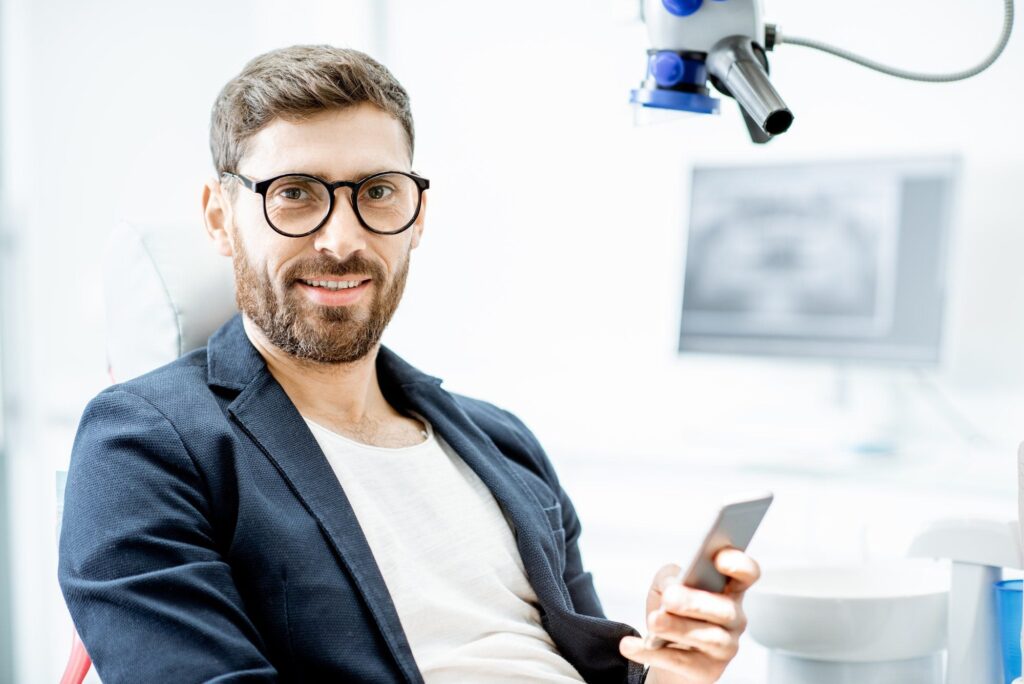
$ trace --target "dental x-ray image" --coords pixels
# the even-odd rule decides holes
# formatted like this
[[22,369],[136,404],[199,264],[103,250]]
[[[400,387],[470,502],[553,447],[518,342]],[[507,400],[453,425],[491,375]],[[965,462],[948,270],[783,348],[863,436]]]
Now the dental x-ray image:
[[864,161],[792,164],[784,166],[698,167],[693,170],[680,343],[680,350],[935,361],[940,341],[945,245],[955,161],[915,162]]

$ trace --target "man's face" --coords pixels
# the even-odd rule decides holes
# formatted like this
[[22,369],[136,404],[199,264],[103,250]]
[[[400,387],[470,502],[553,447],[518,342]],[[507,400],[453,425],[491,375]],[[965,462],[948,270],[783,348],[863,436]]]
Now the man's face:
[[[404,290],[411,249],[417,246],[422,231],[426,196],[415,224],[397,235],[379,235],[363,229],[352,208],[349,188],[338,188],[334,209],[327,223],[315,234],[297,239],[280,235],[269,226],[263,212],[262,197],[238,184],[227,222],[235,275],[237,308],[261,329],[270,342],[285,352],[302,360],[331,364],[354,362],[372,351],[395,312]],[[238,173],[258,181],[289,172],[313,174],[330,181],[345,180],[356,181],[377,171],[410,171],[405,131],[395,118],[370,104],[322,113],[296,124],[277,119],[252,137]],[[303,280],[367,281],[357,288],[335,292],[302,283]]]

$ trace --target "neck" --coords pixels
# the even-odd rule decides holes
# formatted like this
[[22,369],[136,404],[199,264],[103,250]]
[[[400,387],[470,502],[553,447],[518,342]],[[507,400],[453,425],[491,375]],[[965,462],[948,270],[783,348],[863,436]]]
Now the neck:
[[293,357],[269,342],[262,330],[243,314],[243,326],[249,339],[266,362],[269,372],[281,386],[300,412],[313,418],[329,416],[335,421],[356,425],[392,412],[379,387],[376,369],[376,359],[379,348],[379,342],[364,358],[349,363],[323,364]]

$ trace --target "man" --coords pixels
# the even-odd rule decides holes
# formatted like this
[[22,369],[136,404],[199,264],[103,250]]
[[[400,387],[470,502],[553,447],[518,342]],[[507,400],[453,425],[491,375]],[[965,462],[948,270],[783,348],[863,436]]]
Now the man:
[[638,631],[606,618],[578,549],[580,522],[543,449],[517,416],[486,402],[445,391],[439,379],[415,369],[378,341],[401,299],[411,256],[424,231],[429,181],[412,172],[413,128],[407,93],[384,67],[361,52],[309,45],[275,51],[253,59],[218,95],[210,127],[216,175],[201,194],[206,227],[215,250],[233,260],[238,313],[201,348],[155,371],[103,391],[86,406],[73,447],[60,546],[59,580],[75,624],[104,682],[579,682],[715,682],[735,653],[744,624],[742,594],[758,576],[757,564],[735,549],[719,553],[717,565],[732,581],[723,596],[667,585],[678,567],[668,564],[657,573],[647,598],[650,627],[671,644],[655,651],[640,650]]

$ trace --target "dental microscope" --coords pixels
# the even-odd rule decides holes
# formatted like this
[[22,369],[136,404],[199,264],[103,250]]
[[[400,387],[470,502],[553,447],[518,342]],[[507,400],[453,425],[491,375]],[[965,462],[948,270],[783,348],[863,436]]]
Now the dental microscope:
[[948,82],[962,80],[982,72],[998,58],[1008,42],[1013,24],[1014,0],[1004,0],[1004,24],[997,45],[987,57],[974,67],[953,73],[921,73],[891,67],[817,40],[784,35],[776,25],[763,23],[761,0],[640,0],[640,15],[648,27],[649,42],[647,72],[639,88],[632,90],[630,100],[634,105],[702,114],[718,114],[720,102],[709,93],[708,85],[738,103],[752,141],[763,144],[789,130],[795,117],[770,81],[767,53],[782,44],[798,45],[826,52],[873,70],[904,79],[931,82]]

